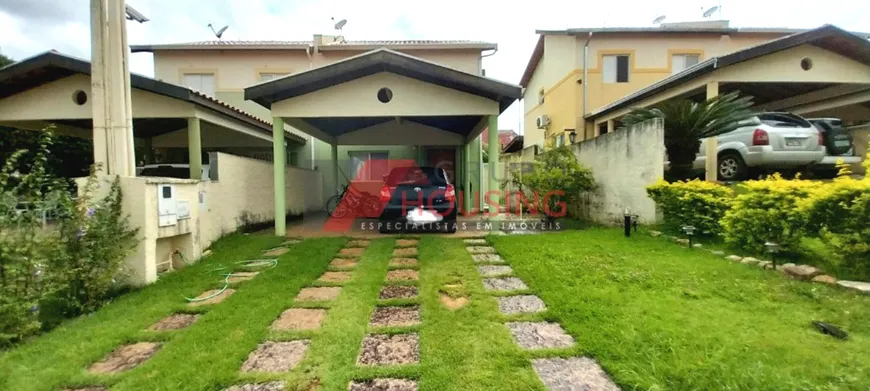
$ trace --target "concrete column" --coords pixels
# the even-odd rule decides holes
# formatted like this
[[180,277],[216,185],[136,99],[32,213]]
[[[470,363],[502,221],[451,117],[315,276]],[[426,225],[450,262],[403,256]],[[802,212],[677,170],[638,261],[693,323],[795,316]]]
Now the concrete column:
[[615,128],[615,121],[613,120],[608,120],[607,123],[607,129],[608,133],[610,133],[614,132]]
[[[339,185],[339,173],[338,150],[338,145],[336,140],[336,143],[331,145],[332,174],[332,183],[334,187],[334,192],[338,193]],[[354,173],[348,175],[354,175]]]
[[[711,137],[706,140],[706,145],[705,154],[706,158],[705,167],[705,177],[706,181],[718,181],[717,169],[718,163],[718,142],[717,137]],[[719,83],[714,81],[715,82],[709,82],[706,86],[706,98],[709,100],[719,95]]]
[[286,157],[284,139],[284,121],[282,117],[273,117],[273,168],[274,174],[275,236],[286,236],[286,190],[285,183]]
[[[488,169],[486,174],[488,179],[488,192],[497,192],[500,188],[500,170],[499,159],[500,147],[498,133],[498,115],[490,115],[488,119],[487,142],[488,140]],[[493,214],[492,220],[498,220],[498,206],[495,211],[490,210],[490,214]],[[492,200],[497,197],[491,196]]]
[[188,119],[188,143],[189,165],[189,178],[198,180],[201,178],[202,164],[201,131],[200,118],[192,117]]

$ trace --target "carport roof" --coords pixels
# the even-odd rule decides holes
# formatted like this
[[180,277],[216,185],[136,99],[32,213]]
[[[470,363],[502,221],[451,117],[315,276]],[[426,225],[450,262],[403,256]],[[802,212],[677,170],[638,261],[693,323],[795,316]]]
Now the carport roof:
[[339,61],[332,64],[252,86],[245,89],[245,99],[254,101],[267,108],[277,102],[323,89],[363,77],[382,72],[388,72],[498,101],[501,112],[522,96],[521,87],[482,76],[464,72],[440,65],[412,56],[388,49],[382,48]]
[[[91,63],[86,60],[73,57],[53,51],[49,51],[0,68],[0,99],[76,74],[91,75]],[[271,135],[272,131],[271,123],[208,95],[180,86],[164,82],[144,76],[131,73],[131,87],[168,97],[193,103],[245,123],[264,133]],[[291,137],[296,141],[304,144],[305,140],[297,135],[285,131],[286,136]]]
[[723,56],[710,58],[683,71],[661,80],[586,115],[585,118],[592,119],[626,107],[630,105],[681,84],[692,80],[721,68],[806,44],[813,45],[836,53],[864,64],[870,65],[870,43],[867,39],[841,29],[832,25],[825,25],[819,28],[780,38]]

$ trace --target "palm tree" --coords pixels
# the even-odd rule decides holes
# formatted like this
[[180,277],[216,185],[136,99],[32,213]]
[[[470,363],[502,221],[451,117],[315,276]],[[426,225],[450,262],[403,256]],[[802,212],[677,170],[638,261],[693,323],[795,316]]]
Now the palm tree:
[[690,175],[692,166],[700,147],[701,139],[715,136],[733,131],[743,126],[740,122],[749,119],[756,114],[749,109],[753,106],[752,96],[739,97],[739,92],[735,91],[700,103],[685,99],[665,101],[649,108],[636,108],[622,118],[622,123],[627,126],[656,118],[664,119],[665,130],[665,147],[670,163],[669,178],[684,179]]

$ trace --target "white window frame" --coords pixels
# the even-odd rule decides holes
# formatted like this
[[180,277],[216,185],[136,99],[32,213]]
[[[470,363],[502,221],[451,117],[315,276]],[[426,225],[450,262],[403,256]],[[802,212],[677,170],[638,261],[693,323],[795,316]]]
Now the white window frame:
[[[213,97],[216,96],[216,92],[217,88],[216,83],[216,76],[214,73],[202,72],[192,72],[188,73],[183,73],[182,78],[182,85]],[[207,76],[211,78],[211,84],[210,89],[203,86],[203,77]],[[197,80],[192,80],[195,76]]]
[[262,72],[258,74],[259,80],[259,82],[264,82],[273,80],[281,78],[289,75],[291,73],[285,72]]
[[[674,74],[681,72],[686,69],[697,64],[701,62],[701,55],[698,53],[673,53],[671,60],[671,66],[672,68],[671,73]],[[686,60],[691,57],[694,58],[694,64],[686,65],[687,61]]]
[[[351,181],[357,180],[358,181],[380,181],[384,178],[378,177],[372,177],[372,171],[362,174],[357,172],[364,166],[366,161],[373,160],[372,155],[374,154],[383,155],[383,160],[389,161],[389,151],[349,151],[348,154],[348,171],[351,176]],[[373,166],[369,165],[370,170]],[[381,160],[381,157],[376,158]]]
[[[631,53],[624,53],[622,54],[606,54],[602,56],[602,62],[601,66],[602,72],[602,78],[603,82],[608,84],[627,83],[631,80]],[[627,57],[626,77],[625,81],[618,81],[618,57]]]

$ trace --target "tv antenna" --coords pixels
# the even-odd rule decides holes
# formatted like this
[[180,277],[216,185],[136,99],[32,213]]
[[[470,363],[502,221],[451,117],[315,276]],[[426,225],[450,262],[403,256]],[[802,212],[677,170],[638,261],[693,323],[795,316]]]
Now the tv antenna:
[[655,24],[660,24],[666,19],[666,15],[662,15],[655,18],[652,23]]
[[212,31],[219,41],[226,30],[227,30],[229,26],[227,25],[216,31],[214,29],[211,23],[209,23],[208,26]]
[[337,22],[336,23],[334,17],[330,18],[334,24],[334,29],[339,31],[339,36],[343,38],[343,27],[346,25],[347,21],[346,19],[343,19]]
[[719,6],[713,6],[703,12],[702,17],[706,19],[711,17],[718,9],[719,11]]

